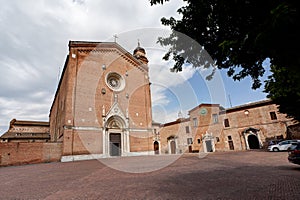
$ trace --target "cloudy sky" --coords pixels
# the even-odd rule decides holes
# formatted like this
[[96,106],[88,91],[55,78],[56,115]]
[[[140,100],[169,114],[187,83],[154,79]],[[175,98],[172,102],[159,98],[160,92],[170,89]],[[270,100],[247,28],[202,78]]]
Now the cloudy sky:
[[225,72],[217,72],[213,81],[207,82],[203,77],[210,72],[193,69],[187,65],[182,73],[170,73],[169,69],[173,63],[161,61],[162,56],[166,50],[158,45],[156,41],[158,36],[167,36],[169,32],[168,28],[161,25],[160,21],[161,17],[178,17],[176,10],[183,4],[181,0],[173,0],[163,5],[150,6],[149,0],[132,0],[128,1],[114,0],[108,1],[98,0],[1,0],[0,15],[0,72],[1,76],[0,83],[0,135],[6,131],[10,120],[14,118],[21,120],[36,120],[47,121],[50,108],[68,50],[68,40],[95,41],[114,41],[113,35],[118,35],[117,42],[131,53],[136,46],[138,39],[147,52],[149,63],[152,86],[153,116],[155,121],[166,122],[177,119],[179,110],[185,117],[188,110],[201,103],[219,103],[225,107],[229,107],[264,99],[266,95],[260,90],[252,91],[249,78],[237,83],[226,77]]

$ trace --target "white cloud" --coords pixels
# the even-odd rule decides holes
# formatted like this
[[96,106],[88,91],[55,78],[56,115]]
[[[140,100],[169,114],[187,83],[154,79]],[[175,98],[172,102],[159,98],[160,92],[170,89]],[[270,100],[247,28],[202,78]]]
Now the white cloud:
[[153,109],[154,120],[160,122],[167,122],[166,119],[171,120],[177,119],[178,110],[183,110],[187,107],[197,104],[197,98],[192,87],[188,81],[193,75],[195,73],[195,69],[189,68],[183,71],[178,73],[170,72],[169,68],[172,66],[158,65],[150,65],[150,76],[151,86],[152,104],[154,108],[158,107],[163,110],[164,115],[160,112],[156,113],[156,109]]
[[[11,119],[16,118],[20,120],[38,120],[38,121],[42,120],[47,121],[49,113],[49,109],[50,109],[49,105],[51,105],[51,99],[50,97],[47,101],[45,96],[50,94],[46,94],[38,93],[37,94],[33,94],[33,98],[27,98],[22,101],[18,99],[3,98],[2,96],[0,99],[0,108],[1,112],[0,115],[1,119],[5,118],[6,119],[6,123],[2,123],[5,121],[0,121],[0,126],[8,126],[7,121],[8,123]],[[39,99],[40,101],[41,102],[37,103]],[[35,102],[34,104],[31,102]]]
[[159,105],[164,106],[168,105],[168,104],[170,101],[165,93],[166,88],[162,88],[157,85],[158,86],[153,86],[152,84],[151,89],[152,105]]
[[[8,1],[0,0],[1,4],[0,13],[0,44],[0,72],[1,76],[0,83],[0,116],[1,134],[12,118],[34,120],[48,120],[49,111],[58,82],[58,71],[61,71],[63,66],[68,49],[68,41],[73,40],[96,41],[103,41],[107,40],[112,41],[112,35],[116,34],[120,35],[118,41],[123,47],[129,51],[136,47],[138,36],[129,34],[127,38],[122,38],[122,33],[127,32],[134,29],[148,27],[163,27],[159,19],[164,16],[168,17],[176,15],[176,10],[182,5],[182,1],[178,0],[167,3],[163,6],[155,6],[151,7],[148,0],[138,0],[127,2],[119,0],[111,1],[98,0],[100,1],[68,0],[61,1],[59,0],[48,1],[44,0],[38,1],[32,0],[20,1],[14,0]],[[131,46],[122,45],[126,39]]]
[[171,110],[172,111],[168,110],[168,111],[164,109],[163,108],[158,106],[159,107],[154,106],[153,110],[154,108],[153,117],[154,117],[156,122],[162,123],[166,123],[174,121],[178,119],[179,118],[179,114],[180,112],[182,116],[180,116],[185,118],[189,116],[188,115],[187,111],[183,111],[179,109]]

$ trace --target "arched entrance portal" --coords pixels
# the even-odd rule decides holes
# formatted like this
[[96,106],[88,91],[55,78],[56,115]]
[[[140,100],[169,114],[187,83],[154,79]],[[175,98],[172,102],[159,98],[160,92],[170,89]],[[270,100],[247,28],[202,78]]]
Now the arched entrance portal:
[[171,136],[170,136],[167,138],[168,142],[168,152],[171,154],[176,154],[177,150],[176,142],[177,138],[178,137],[173,135]]
[[249,148],[252,149],[258,149],[260,148],[259,141],[256,135],[250,135],[248,136],[248,140]]
[[211,132],[210,135],[207,131],[205,134],[205,135],[202,136],[203,146],[203,151],[206,152],[214,152],[215,150],[214,138]]
[[251,128],[252,127],[245,129],[243,133],[244,136],[245,146],[246,149],[258,149],[262,147],[260,135],[260,131],[259,129]]
[[154,150],[155,154],[159,154],[159,144],[156,140],[154,143]]
[[107,156],[121,156],[125,155],[128,151],[129,147],[129,141],[128,132],[123,128],[126,127],[125,119],[124,121],[120,116],[114,115],[110,117],[109,117],[107,121],[106,122],[104,132],[104,138],[103,138],[105,142],[104,149],[104,154]]

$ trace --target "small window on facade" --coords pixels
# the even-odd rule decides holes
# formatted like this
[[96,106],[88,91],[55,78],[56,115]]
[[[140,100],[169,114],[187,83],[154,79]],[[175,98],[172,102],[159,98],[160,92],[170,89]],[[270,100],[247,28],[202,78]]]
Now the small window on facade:
[[201,139],[197,139],[198,144],[202,143],[201,142]]
[[213,119],[213,123],[218,123],[218,114],[214,114],[212,115]]
[[216,137],[216,142],[219,142],[220,141],[219,137]]
[[192,144],[192,138],[187,138],[187,141],[188,145]]
[[230,127],[229,122],[229,120],[228,119],[224,119],[224,126],[226,127]]
[[198,124],[197,118],[193,118],[193,124],[195,128],[196,126],[197,128]]
[[190,133],[190,131],[189,126],[184,127],[186,128],[186,133]]
[[229,134],[228,139],[230,142],[232,139],[232,138]]
[[270,112],[271,120],[277,120],[277,117],[275,112]]

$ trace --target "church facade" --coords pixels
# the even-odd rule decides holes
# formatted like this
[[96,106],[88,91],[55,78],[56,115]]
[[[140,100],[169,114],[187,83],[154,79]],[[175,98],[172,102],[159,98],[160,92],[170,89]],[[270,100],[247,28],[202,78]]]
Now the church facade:
[[148,70],[146,54],[145,50],[139,46],[134,50],[133,55],[128,52],[116,43],[110,43],[69,41],[69,54],[67,57],[62,75],[50,112],[50,127],[51,141],[56,142],[63,142],[62,157],[62,161],[67,161],[79,159],[97,158],[115,156],[146,155],[153,154],[152,137],[153,132],[152,122],[150,84]]

